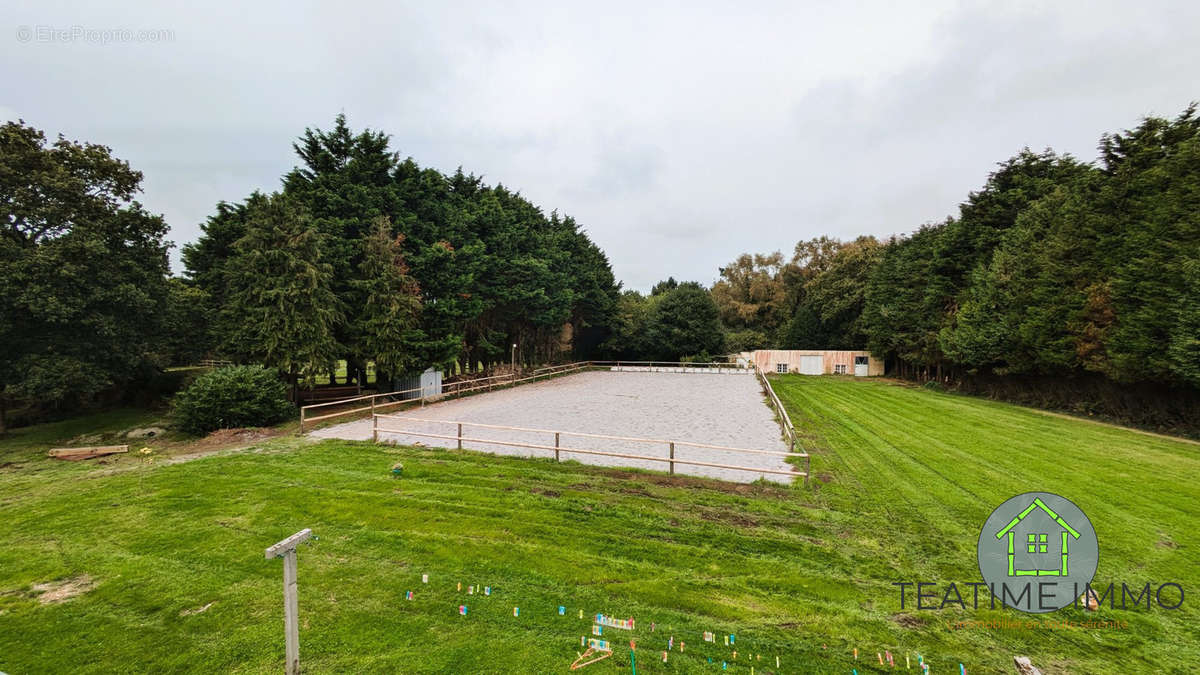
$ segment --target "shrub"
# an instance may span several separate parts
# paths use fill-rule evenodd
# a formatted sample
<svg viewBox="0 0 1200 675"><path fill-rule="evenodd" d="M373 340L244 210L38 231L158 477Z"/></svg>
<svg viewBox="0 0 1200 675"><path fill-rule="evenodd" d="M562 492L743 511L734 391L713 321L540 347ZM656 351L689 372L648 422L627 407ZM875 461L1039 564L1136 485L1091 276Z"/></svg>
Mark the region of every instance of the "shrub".
<svg viewBox="0 0 1200 675"><path fill-rule="evenodd" d="M185 432L200 434L223 428L272 425L287 419L295 414L295 407L288 401L286 388L275 371L256 366L232 366L214 370L200 376L185 390L175 397L173 414L176 425Z"/></svg>

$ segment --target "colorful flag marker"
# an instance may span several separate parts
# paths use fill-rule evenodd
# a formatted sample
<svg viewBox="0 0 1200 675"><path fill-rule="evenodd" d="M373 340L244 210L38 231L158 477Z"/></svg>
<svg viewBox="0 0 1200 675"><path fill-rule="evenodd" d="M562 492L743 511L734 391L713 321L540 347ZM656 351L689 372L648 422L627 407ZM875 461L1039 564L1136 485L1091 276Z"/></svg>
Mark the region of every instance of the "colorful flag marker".
<svg viewBox="0 0 1200 675"><path fill-rule="evenodd" d="M428 574L422 574L422 583L428 583Z"/></svg>
<svg viewBox="0 0 1200 675"><path fill-rule="evenodd" d="M513 610L513 616L518 618L519 614L519 607L514 607Z"/></svg>
<svg viewBox="0 0 1200 675"><path fill-rule="evenodd" d="M565 615L565 607L563 606L559 606L558 609L558 613L560 616Z"/></svg>
<svg viewBox="0 0 1200 675"><path fill-rule="evenodd" d="M406 599L408 600L412 600L413 596L413 592L411 590L406 592Z"/></svg>
<svg viewBox="0 0 1200 675"><path fill-rule="evenodd" d="M467 614L468 610L467 606L463 605L459 605L459 614L464 616Z"/></svg>

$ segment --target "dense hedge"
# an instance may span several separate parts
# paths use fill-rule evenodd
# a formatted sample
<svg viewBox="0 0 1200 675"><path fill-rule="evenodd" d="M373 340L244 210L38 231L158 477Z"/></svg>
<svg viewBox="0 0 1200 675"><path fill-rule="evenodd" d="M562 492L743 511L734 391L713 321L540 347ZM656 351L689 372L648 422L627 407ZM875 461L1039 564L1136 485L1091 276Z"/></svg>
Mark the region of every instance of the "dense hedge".
<svg viewBox="0 0 1200 675"><path fill-rule="evenodd" d="M256 366L232 366L214 370L199 377L174 399L174 420L179 428L190 433L206 433L217 429L274 425L295 415L295 408L288 400L286 387L275 371Z"/></svg>

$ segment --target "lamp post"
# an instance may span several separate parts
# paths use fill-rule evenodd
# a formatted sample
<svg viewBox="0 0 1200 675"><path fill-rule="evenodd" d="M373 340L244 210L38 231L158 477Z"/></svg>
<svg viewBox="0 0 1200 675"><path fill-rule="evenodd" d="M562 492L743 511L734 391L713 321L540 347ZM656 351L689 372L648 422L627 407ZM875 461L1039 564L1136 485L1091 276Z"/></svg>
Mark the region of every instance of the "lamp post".
<svg viewBox="0 0 1200 675"><path fill-rule="evenodd" d="M516 378L515 358L515 354L517 347L517 343L513 343L512 348L512 370L514 381Z"/></svg>

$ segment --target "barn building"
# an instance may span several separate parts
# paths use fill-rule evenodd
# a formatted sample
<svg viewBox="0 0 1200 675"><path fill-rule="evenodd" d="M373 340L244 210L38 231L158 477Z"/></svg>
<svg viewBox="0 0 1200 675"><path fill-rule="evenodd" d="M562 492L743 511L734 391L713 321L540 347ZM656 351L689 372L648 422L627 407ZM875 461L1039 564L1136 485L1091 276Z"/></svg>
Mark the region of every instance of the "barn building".
<svg viewBox="0 0 1200 675"><path fill-rule="evenodd" d="M757 350L753 352L744 352L738 357L738 361L753 362L765 373L794 373L812 375L840 374L858 376L880 376L884 374L884 362L865 351L821 350Z"/></svg>

